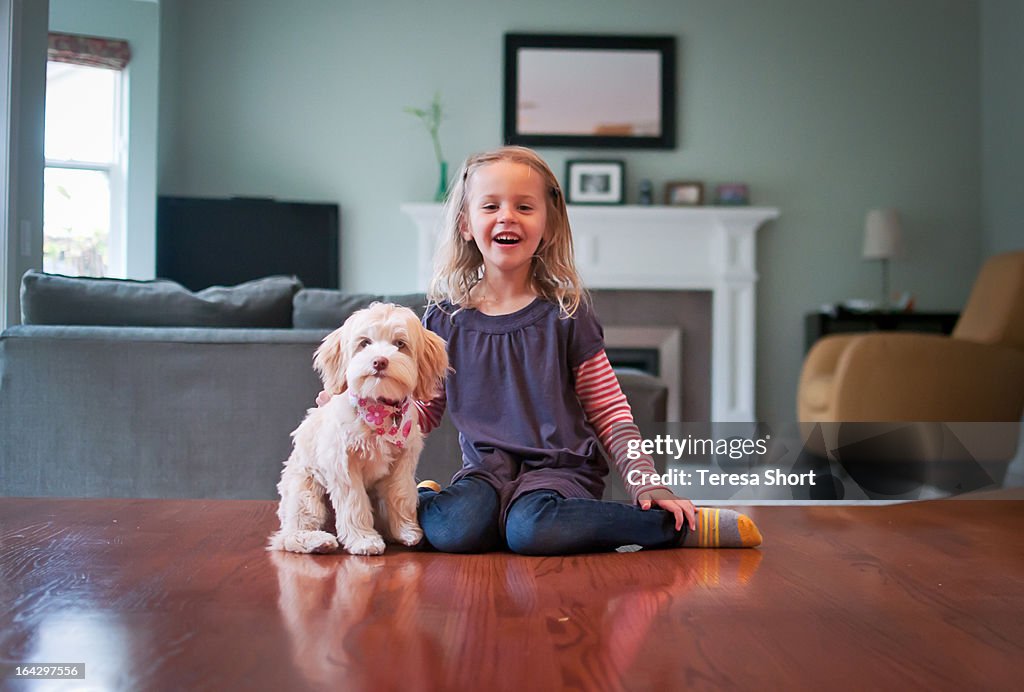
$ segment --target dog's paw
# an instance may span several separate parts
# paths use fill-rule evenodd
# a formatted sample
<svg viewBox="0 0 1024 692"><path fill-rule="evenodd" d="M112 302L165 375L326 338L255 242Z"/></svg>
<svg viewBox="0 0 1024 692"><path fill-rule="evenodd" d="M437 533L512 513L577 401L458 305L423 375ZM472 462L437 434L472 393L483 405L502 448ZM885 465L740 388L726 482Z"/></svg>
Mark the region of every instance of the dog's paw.
<svg viewBox="0 0 1024 692"><path fill-rule="evenodd" d="M347 552L354 555L379 555L385 552L385 543L381 536L377 534L368 535L357 537L345 542L344 547Z"/></svg>
<svg viewBox="0 0 1024 692"><path fill-rule="evenodd" d="M281 548L287 551L304 554L315 553L321 554L335 552L338 547L337 537L327 532L321 531L298 531L291 534L283 536L281 542Z"/></svg>
<svg viewBox="0 0 1024 692"><path fill-rule="evenodd" d="M408 546L414 546L420 543L423 537L423 533L420 527L416 524L408 524L400 527L396 537L401 544Z"/></svg>

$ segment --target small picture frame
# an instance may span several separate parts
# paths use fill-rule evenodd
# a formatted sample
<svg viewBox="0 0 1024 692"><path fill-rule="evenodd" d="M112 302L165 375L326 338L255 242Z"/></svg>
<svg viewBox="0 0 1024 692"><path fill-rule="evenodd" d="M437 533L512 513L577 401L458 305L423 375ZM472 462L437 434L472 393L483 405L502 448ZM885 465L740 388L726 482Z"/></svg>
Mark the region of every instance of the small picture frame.
<svg viewBox="0 0 1024 692"><path fill-rule="evenodd" d="M738 183L728 183L718 185L715 192L715 198L716 204L724 206L742 206L750 204L750 193L748 184Z"/></svg>
<svg viewBox="0 0 1024 692"><path fill-rule="evenodd" d="M625 163L620 160L571 160L567 162L566 185L566 201L571 204L623 204L625 200Z"/></svg>
<svg viewBox="0 0 1024 692"><path fill-rule="evenodd" d="M665 204L671 206L701 206L704 202L704 183L696 181L672 181L665 184Z"/></svg>

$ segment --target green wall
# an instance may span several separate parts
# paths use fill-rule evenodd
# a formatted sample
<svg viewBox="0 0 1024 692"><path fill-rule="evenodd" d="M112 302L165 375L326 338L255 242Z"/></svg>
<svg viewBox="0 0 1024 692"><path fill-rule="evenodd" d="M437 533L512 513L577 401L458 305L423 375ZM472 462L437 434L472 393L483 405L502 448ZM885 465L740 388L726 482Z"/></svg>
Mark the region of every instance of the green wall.
<svg viewBox="0 0 1024 692"><path fill-rule="evenodd" d="M629 3L523 0L513 3L437 0L431 3L239 0L204 2L166 0L161 3L162 39L159 190L164 195L271 195L285 199L338 201L343 211L343 282L348 289L398 292L414 288L414 227L397 209L402 202L429 200L437 175L428 136L402 107L426 102L440 89L450 114L442 129L443 148L453 165L472 152L501 144L502 36L507 31L673 33L679 44L679 146L673 151L540 150L559 174L567 158L615 156L626 161L631 199L641 178L651 178L659 188L667 179L749 182L754 204L779 207L782 216L760 234L758 321L758 415L765 420L791 420L802 351L802 315L823 303L854 297L876 298L880 286L878 265L859 259L864 214L872 206L897 206L903 213L908 257L893 264L893 289L915 292L921 309L961 307L982 255L979 4L963 0L725 0L711 1L639 0Z"/></svg>
<svg viewBox="0 0 1024 692"><path fill-rule="evenodd" d="M984 245L984 254L1024 249L1024 42L1021 38L1024 33L1024 3L1019 0L983 0L981 5L982 67L982 133L981 138L983 169L982 173Z"/></svg>

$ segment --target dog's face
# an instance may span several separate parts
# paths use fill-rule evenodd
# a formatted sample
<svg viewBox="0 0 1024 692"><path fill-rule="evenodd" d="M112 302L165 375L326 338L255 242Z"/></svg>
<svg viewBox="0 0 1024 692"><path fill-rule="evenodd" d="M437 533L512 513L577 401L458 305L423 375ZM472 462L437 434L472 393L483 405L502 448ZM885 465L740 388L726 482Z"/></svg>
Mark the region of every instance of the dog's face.
<svg viewBox="0 0 1024 692"><path fill-rule="evenodd" d="M440 392L448 367L445 343L441 338L423 327L412 310L392 304L373 303L370 307L354 312L343 325L326 337L314 355L314 367L320 374L326 390L334 395L351 389L358 397L400 400L410 395L421 401L430 400Z"/></svg>

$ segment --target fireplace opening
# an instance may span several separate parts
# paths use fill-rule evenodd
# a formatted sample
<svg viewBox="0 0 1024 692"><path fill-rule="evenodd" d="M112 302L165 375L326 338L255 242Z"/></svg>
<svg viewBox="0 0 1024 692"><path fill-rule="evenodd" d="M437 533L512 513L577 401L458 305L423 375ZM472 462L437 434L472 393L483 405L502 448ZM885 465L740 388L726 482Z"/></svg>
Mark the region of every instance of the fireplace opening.
<svg viewBox="0 0 1024 692"><path fill-rule="evenodd" d="M605 349L613 368L631 368L645 373L661 381L668 389L667 415L669 420L681 420L680 415L682 408L682 331L678 326L606 325L604 329Z"/></svg>
<svg viewBox="0 0 1024 692"><path fill-rule="evenodd" d="M617 369L626 368L640 371L655 377L660 377L661 373L660 362L660 354L657 348L613 348L605 348L611 366Z"/></svg>

